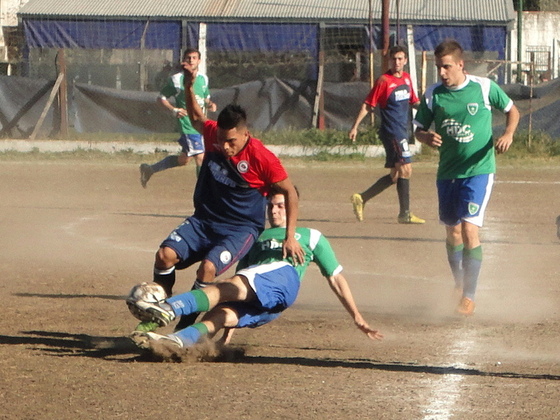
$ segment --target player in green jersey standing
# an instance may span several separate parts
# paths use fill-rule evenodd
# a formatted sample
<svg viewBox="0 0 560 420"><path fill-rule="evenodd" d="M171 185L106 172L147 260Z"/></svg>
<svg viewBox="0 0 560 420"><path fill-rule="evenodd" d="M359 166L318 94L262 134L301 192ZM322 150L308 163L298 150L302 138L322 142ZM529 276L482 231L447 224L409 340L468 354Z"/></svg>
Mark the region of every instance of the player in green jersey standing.
<svg viewBox="0 0 560 420"><path fill-rule="evenodd" d="M204 156L204 144L202 136L193 126L187 114L183 81L183 72L178 72L170 77L158 96L158 103L172 113L176 119L180 137L177 141L181 146L182 150L179 155L171 155L152 165L144 163L140 165L140 180L143 187L147 188L147 183L154 173L179 166L183 166L194 159L196 164L198 175ZM198 74L193 84L195 96L199 105L203 110L207 109L213 112L217 109L216 104L211 101L208 85L208 79L206 75ZM185 51L182 62L190 65L196 70L200 62L201 56L198 50L190 48ZM169 101L173 97L174 104Z"/></svg>
<svg viewBox="0 0 560 420"><path fill-rule="evenodd" d="M437 174L437 185L439 204L439 218L446 227L446 244L448 259L455 281L456 290L462 294L457 312L466 316L474 314L474 298L482 261L482 251L479 235L479 229L483 223L484 214L491 194L496 167L495 152L504 154L509 148L519 121L519 113L512 101L497 84L487 78L468 75L464 70L463 49L455 40L447 40L438 45L434 52L436 65L441 82L428 88L423 97L414 123L417 127L415 135L420 142L439 149L440 158ZM494 140L492 132L492 107L506 114L505 132L498 138ZM435 131L429 129L433 123Z"/></svg>
<svg viewBox="0 0 560 420"><path fill-rule="evenodd" d="M198 323L168 335L160 335L156 333L135 331L131 337L140 347L150 349L157 347L157 343L180 349L194 345L202 337L208 335L212 336L222 329L256 327L263 325L279 317L282 311L292 305L297 296L302 278L311 261L315 262L327 280L331 288L352 318L356 326L372 340L384 338L382 334L368 325L358 310L346 279L341 273L342 269L328 240L318 231L314 229L297 227L295 236L305 252L304 264L292 265L290 259L282 257L282 244L285 239L286 223L285 196L277 191L273 191L270 195L268 207L268 216L271 227L262 233L249 252L239 263L236 275L229 279L219 281L203 289L181 294L165 300L165 303L135 302L137 312L145 312L161 325L166 325L177 317L191 312L208 311ZM225 334L222 340L226 343L232 335Z"/></svg>

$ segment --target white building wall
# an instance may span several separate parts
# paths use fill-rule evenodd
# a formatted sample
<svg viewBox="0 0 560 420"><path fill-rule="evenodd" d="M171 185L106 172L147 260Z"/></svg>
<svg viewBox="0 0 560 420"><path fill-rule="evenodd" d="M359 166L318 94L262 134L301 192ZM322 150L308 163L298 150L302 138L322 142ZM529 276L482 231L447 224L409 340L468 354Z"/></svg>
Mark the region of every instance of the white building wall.
<svg viewBox="0 0 560 420"><path fill-rule="evenodd" d="M18 26L17 11L30 0L0 0L0 62L7 62L8 58L8 51L4 33L5 29Z"/></svg>
<svg viewBox="0 0 560 420"><path fill-rule="evenodd" d="M540 46L549 48L552 54L552 78L557 78L560 76L559 72L560 32L560 12L523 12L522 33L522 61L528 61L527 48ZM511 34L511 60L517 61L517 20Z"/></svg>

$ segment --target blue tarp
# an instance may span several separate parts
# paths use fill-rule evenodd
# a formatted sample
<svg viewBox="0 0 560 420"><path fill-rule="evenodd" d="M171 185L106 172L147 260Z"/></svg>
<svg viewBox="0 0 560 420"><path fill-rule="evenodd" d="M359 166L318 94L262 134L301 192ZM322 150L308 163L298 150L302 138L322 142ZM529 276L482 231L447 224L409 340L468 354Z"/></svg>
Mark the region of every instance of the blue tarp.
<svg viewBox="0 0 560 420"><path fill-rule="evenodd" d="M26 43L29 48L84 48L97 49L104 48L139 49L144 38L144 48L153 49L169 49L180 52L182 36L182 24L180 20L173 21L119 20L103 20L23 19ZM209 23L207 28L207 49L219 51L250 51L257 52L280 51L292 51L307 52L313 56L317 55L319 26L315 23L305 24L273 23L248 23ZM468 51L482 52L487 51L496 51L500 59L504 59L507 36L507 28L503 26L485 26L481 25L465 26L414 25L415 48L420 51L432 51L438 43L447 38L454 38ZM188 22L186 38L191 45L198 45L198 22ZM374 28L374 36L378 49L381 41L381 27L377 24ZM367 35L364 39L364 49L367 49ZM367 34L367 26L363 25L364 33Z"/></svg>

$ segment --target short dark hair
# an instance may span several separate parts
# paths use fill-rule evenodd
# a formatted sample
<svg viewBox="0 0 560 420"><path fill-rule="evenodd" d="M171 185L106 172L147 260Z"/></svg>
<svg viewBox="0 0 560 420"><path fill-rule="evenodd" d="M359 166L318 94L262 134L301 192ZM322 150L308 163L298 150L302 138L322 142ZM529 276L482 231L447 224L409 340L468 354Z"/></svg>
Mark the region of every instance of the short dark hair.
<svg viewBox="0 0 560 420"><path fill-rule="evenodd" d="M191 54L194 53L198 54L198 58L200 59L201 58L201 54L200 51L194 48L188 48L184 51L183 56L183 60L184 60L186 56Z"/></svg>
<svg viewBox="0 0 560 420"><path fill-rule="evenodd" d="M272 184L269 191L268 196L269 200L272 196L277 195L284 195L284 193L279 187L274 184ZM294 184L294 188L299 199L300 195L298 188Z"/></svg>
<svg viewBox="0 0 560 420"><path fill-rule="evenodd" d="M463 49L457 41L453 39L447 39L440 43L434 50L434 54L436 58L441 58L448 55L452 55L458 59L462 59L463 55Z"/></svg>
<svg viewBox="0 0 560 420"><path fill-rule="evenodd" d="M246 112L241 106L233 104L229 104L223 109L218 116L217 123L218 127L222 129L228 130L242 126L247 126L247 117Z"/></svg>
<svg viewBox="0 0 560 420"><path fill-rule="evenodd" d="M406 58L408 58L408 53L406 48L400 45L396 45L392 47L391 47L389 51L389 57L392 58L398 53L400 52L404 53Z"/></svg>

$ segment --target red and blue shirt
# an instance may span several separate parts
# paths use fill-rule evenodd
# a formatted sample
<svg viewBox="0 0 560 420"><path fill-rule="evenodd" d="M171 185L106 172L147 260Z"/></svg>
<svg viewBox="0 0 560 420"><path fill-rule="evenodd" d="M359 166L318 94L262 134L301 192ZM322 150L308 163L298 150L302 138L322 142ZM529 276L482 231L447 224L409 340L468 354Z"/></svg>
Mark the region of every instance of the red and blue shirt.
<svg viewBox="0 0 560 420"><path fill-rule="evenodd" d="M208 221L243 226L251 225L262 231L265 225L266 203L266 197L272 184L285 180L288 176L286 171L277 156L269 150L256 138L250 137L242 150L235 156L228 158L220 150L217 143L217 121L207 120L204 125L203 135L205 143L205 156L194 193L195 216Z"/></svg>
<svg viewBox="0 0 560 420"><path fill-rule="evenodd" d="M412 86L412 82L409 73L403 72L401 78L394 76L389 70L378 79L364 102L372 107L378 107L381 115L382 122L381 124L380 135L386 137L387 141L400 140L408 138L408 125L409 105L420 102Z"/></svg>

